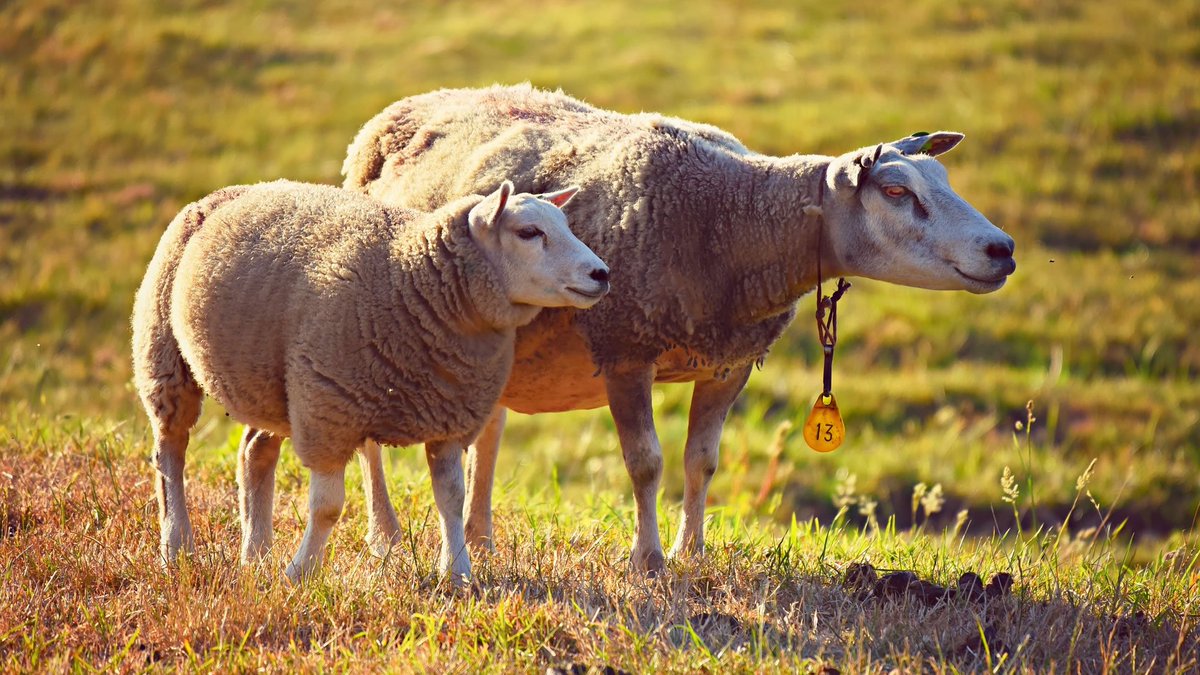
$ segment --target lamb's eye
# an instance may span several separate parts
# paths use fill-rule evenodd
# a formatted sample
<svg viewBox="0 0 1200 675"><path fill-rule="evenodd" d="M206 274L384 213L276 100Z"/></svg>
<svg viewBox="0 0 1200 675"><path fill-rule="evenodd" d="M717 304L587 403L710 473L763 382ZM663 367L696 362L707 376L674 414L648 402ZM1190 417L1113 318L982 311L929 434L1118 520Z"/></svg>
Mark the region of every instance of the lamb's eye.
<svg viewBox="0 0 1200 675"><path fill-rule="evenodd" d="M531 226L527 226L517 231L516 233L518 237L524 240L530 240L544 235L544 233L538 228Z"/></svg>
<svg viewBox="0 0 1200 675"><path fill-rule="evenodd" d="M884 194L889 197L894 199L903 197L911 193L906 187L897 185L884 186L883 190Z"/></svg>

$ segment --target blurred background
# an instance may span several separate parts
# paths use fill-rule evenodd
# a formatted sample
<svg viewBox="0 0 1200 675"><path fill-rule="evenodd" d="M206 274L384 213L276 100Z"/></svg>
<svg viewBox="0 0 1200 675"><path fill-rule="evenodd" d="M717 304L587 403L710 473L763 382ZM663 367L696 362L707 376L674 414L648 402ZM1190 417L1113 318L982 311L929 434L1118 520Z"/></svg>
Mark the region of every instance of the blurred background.
<svg viewBox="0 0 1200 675"><path fill-rule="evenodd" d="M1200 499L1200 259L1200 5L1190 0L1104 2L1011 0L856 3L754 1L726 2L283 2L18 0L0 3L0 419L6 448L19 447L53 427L114 432L130 440L121 453L148 455L146 421L130 383L128 318L134 290L165 226L183 205L223 185L280 178L339 184L344 151L361 124L395 99L437 88L529 81L620 112L654 111L719 125L760 153L839 153L923 130L957 130L968 139L942 159L958 192L1017 240L1018 272L1002 291L986 296L912 290L859 280L841 305L841 335L834 384L847 424L847 443L831 456L809 452L797 430L821 385L809 296L797 320L752 379L726 427L711 507L766 520L832 516L841 504L856 518L911 524L922 483L934 523L953 523L964 509L972 532L1010 528L1017 512L1025 523L1061 523L1077 498L1072 528L1121 523L1141 542L1190 536ZM497 510L551 491L565 500L632 500L611 419L602 411L511 418L498 468ZM690 385L657 388L655 409L667 459L663 497L670 532L682 490L682 450ZM237 428L210 404L188 460L232 488ZM393 481L402 485L424 481L423 457L411 450L390 450ZM299 465L286 453L283 471L299 481ZM1006 504L1000 480L1006 466L1013 476Z"/></svg>

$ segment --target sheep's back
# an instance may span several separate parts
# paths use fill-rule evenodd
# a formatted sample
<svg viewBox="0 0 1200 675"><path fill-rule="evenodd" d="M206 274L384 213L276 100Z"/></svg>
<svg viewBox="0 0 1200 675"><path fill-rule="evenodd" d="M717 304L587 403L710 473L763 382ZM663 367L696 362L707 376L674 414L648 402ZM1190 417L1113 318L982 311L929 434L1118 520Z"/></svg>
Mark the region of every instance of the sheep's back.
<svg viewBox="0 0 1200 675"><path fill-rule="evenodd" d="M204 228L194 235L184 249L173 293L171 319L183 354L203 389L242 421L281 433L289 433L286 382L288 352L303 323L316 323L337 332L353 302L363 257L379 253L384 221L377 206L341 190L281 182L257 185L210 216Z"/></svg>
<svg viewBox="0 0 1200 675"><path fill-rule="evenodd" d="M710 315L728 303L729 281L705 250L711 244L698 229L719 212L726 186L737 181L741 158L750 153L736 138L714 127L655 114L623 114L591 107L565 95L519 86L439 91L398 101L367 123L351 147L346 162L346 188L363 191L383 201L420 209L434 207L463 194L488 192L505 179L511 179L518 190L538 193L576 184L582 188L566 209L571 230L611 267L612 290L601 304L576 318L600 364L626 358L652 360L665 349L692 341L699 321L720 321ZM521 335L558 322L561 310L546 310ZM697 269L706 269L705 279L697 279Z"/></svg>

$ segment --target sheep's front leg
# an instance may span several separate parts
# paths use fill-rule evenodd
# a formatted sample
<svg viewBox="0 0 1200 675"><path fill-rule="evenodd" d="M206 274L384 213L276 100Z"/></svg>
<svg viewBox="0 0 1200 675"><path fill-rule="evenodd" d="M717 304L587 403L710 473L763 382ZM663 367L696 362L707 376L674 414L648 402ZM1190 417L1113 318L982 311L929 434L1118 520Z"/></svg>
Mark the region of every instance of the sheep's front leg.
<svg viewBox="0 0 1200 675"><path fill-rule="evenodd" d="M663 458L653 419L651 392L653 381L653 369L648 366L631 370L606 374L606 387L609 404L617 429L625 463L633 484L635 501L636 521L635 538L631 556L635 569L651 573L658 572L665 567L657 520L656 497L662 472Z"/></svg>
<svg viewBox="0 0 1200 675"><path fill-rule="evenodd" d="M321 566L325 547L333 527L340 517L345 499L345 490L344 481L345 467L343 463L339 468L310 469L309 519L299 549L285 572L288 579L295 583L315 572Z"/></svg>
<svg viewBox="0 0 1200 675"><path fill-rule="evenodd" d="M239 490L239 505L242 533L241 559L244 564L260 558L270 549L273 537L272 525L275 473L282 437L247 426L244 430L238 451L237 477Z"/></svg>
<svg viewBox="0 0 1200 675"><path fill-rule="evenodd" d="M426 443L426 456L430 470L435 502L440 516L442 545L439 561L439 572L444 576L449 574L455 585L461 586L470 581L471 567L466 546L463 519L463 509L465 490L462 463L462 457L465 440Z"/></svg>
<svg viewBox="0 0 1200 675"><path fill-rule="evenodd" d="M483 429L472 445L468 457L466 470L467 496L465 533L468 544L476 549L495 551L491 504L497 455L506 419L506 409L498 404L493 410Z"/></svg>
<svg viewBox="0 0 1200 675"><path fill-rule="evenodd" d="M400 529L398 519L387 490L386 481L382 466L381 446L369 438L360 449L359 456L368 516L368 529L366 541L371 552L380 557L384 557L393 545L400 542Z"/></svg>
<svg viewBox="0 0 1200 675"><path fill-rule="evenodd" d="M725 380L696 381L690 408L688 432L684 455L685 471L685 486L681 527L671 553L672 557L690 554L702 554L704 550L704 515L707 491L718 466L720 439L728 411L745 385L751 370L750 365L740 370L731 372Z"/></svg>

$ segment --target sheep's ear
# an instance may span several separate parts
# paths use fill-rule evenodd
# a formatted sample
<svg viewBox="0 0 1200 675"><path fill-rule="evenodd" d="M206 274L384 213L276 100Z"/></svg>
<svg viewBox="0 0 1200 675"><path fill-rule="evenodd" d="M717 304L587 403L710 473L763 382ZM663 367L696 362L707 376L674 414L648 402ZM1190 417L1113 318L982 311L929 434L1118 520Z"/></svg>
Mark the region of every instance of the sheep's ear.
<svg viewBox="0 0 1200 675"><path fill-rule="evenodd" d="M498 203L488 222L494 225L499 219L507 204L507 202L514 190L514 184L510 181L505 179L493 196L497 198Z"/></svg>
<svg viewBox="0 0 1200 675"><path fill-rule="evenodd" d="M559 191L538 195L539 198L550 202L560 209L562 209L576 194L580 188L577 184Z"/></svg>
<svg viewBox="0 0 1200 675"><path fill-rule="evenodd" d="M917 132L910 136L889 144L899 150L902 154L909 155L921 154L935 156L945 153L954 148L966 136L957 132L940 131L932 133Z"/></svg>
<svg viewBox="0 0 1200 675"><path fill-rule="evenodd" d="M872 168L877 162L883 151L883 145L879 144L872 149L867 149L855 157L847 172L847 176L850 186L857 189L860 188Z"/></svg>

